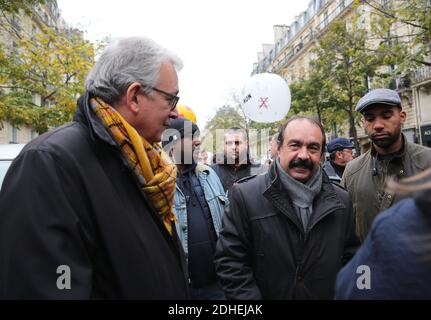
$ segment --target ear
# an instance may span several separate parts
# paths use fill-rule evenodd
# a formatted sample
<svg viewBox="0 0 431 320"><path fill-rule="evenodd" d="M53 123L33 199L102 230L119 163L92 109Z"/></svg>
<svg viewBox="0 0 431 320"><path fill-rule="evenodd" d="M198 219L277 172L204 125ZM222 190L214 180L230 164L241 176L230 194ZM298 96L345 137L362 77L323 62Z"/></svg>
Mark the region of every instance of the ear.
<svg viewBox="0 0 431 320"><path fill-rule="evenodd" d="M134 82L127 88L125 96L126 102L126 104L133 113L137 113L140 109L138 101L140 93L142 96L142 93L140 92L142 85L137 82Z"/></svg>
<svg viewBox="0 0 431 320"><path fill-rule="evenodd" d="M400 120L402 125L406 120L406 116L407 118L406 112L402 110L399 115L400 115Z"/></svg>

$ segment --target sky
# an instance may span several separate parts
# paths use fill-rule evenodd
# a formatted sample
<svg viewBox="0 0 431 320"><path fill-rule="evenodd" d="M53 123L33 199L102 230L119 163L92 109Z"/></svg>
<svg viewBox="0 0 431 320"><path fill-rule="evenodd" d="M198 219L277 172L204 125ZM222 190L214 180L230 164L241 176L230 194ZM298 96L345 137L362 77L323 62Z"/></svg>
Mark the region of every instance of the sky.
<svg viewBox="0 0 431 320"><path fill-rule="evenodd" d="M57 0L62 16L68 24L85 31L85 38L91 41L101 40L107 37L114 39L119 37L136 36L147 36L177 54L185 65L179 73L180 104L188 106L195 112L201 130L208 120L215 115L216 109L231 102L232 92L240 93L243 86L250 77L253 69L253 63L257 62L257 53L262 50L262 44L274 44L273 25L290 25L295 17L307 8L309 0L212 0L70 0Z"/></svg>

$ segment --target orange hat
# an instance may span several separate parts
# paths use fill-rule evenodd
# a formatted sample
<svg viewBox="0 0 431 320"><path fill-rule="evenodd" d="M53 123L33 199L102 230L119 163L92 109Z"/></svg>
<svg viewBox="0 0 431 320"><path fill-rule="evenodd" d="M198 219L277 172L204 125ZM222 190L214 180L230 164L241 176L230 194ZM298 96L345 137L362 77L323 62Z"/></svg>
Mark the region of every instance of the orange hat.
<svg viewBox="0 0 431 320"><path fill-rule="evenodd" d="M184 118L188 120L192 121L193 124L197 124L196 116L192 109L184 105L178 105L177 107L178 113L178 117L180 118Z"/></svg>

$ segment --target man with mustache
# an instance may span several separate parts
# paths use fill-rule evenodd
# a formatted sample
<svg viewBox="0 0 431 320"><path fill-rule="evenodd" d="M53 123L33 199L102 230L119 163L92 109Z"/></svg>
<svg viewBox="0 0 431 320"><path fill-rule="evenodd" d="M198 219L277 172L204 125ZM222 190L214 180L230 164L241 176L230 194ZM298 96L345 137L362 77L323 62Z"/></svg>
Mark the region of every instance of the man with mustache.
<svg viewBox="0 0 431 320"><path fill-rule="evenodd" d="M347 190L352 200L356 216L356 232L362 243L366 237L374 219L378 213L385 210L401 198L385 190L388 178L392 176L396 180L414 175L421 172L431 165L431 149L407 141L401 130L402 125L406 119L406 113L402 110L401 101L397 92L389 89L376 89L371 91L359 100L356 110L363 115L362 122L367 133L372 142L372 146L370 150L347 164L341 183Z"/></svg>
<svg viewBox="0 0 431 320"><path fill-rule="evenodd" d="M266 174L244 178L233 185L229 196L230 204L224 215L215 257L217 273L228 299L332 299L334 295L335 278L340 267L352 257L358 243L355 237L352 206L346 191L331 182L320 166L325 144L325 134L322 125L312 118L302 116L291 118L279 129L278 146L279 155Z"/></svg>

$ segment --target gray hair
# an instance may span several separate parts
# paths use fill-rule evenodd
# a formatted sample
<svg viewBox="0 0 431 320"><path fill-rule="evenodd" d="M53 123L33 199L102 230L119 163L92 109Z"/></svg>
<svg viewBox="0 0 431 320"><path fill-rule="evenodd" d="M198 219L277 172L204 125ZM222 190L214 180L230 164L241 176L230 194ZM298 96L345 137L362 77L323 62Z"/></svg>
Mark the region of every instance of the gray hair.
<svg viewBox="0 0 431 320"><path fill-rule="evenodd" d="M88 92L103 99L108 103L112 104L119 101L126 90L134 82L138 82L145 86L155 86L159 79L159 73L162 63L168 61L172 63L178 72L182 67L182 62L178 57L149 38L137 37L132 37L128 38L123 38L118 40L107 47L93 67L86 78L85 87ZM152 91L150 88L143 89L148 93Z"/></svg>

